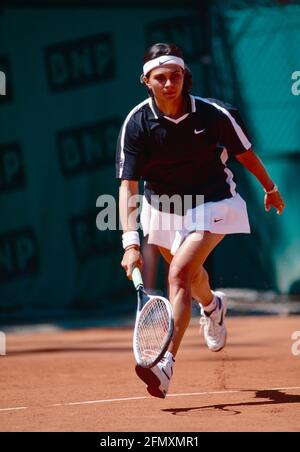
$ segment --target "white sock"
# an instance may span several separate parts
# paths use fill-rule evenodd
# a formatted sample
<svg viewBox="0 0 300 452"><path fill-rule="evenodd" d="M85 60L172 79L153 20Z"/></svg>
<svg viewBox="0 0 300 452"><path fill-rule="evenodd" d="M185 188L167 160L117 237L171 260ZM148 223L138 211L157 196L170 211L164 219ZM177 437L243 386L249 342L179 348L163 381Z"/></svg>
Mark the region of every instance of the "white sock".
<svg viewBox="0 0 300 452"><path fill-rule="evenodd" d="M218 297L214 296L210 304L206 306L201 305L204 310L206 313L210 313L214 311L216 309L217 305L217 298Z"/></svg>

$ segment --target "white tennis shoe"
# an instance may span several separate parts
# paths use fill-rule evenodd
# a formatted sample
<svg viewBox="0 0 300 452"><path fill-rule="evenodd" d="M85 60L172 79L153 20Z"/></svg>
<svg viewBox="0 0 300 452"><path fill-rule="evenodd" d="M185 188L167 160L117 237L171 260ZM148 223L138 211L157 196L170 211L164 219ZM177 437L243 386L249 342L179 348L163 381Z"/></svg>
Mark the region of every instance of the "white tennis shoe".
<svg viewBox="0 0 300 452"><path fill-rule="evenodd" d="M175 360L172 354L168 352L166 352L165 356L154 366L151 368L145 368L136 364L135 370L138 377L144 381L147 385L147 390L149 394L155 397L161 398L165 398L168 392L171 379L173 372L173 368Z"/></svg>
<svg viewBox="0 0 300 452"><path fill-rule="evenodd" d="M227 334L226 326L224 321L227 309L227 301L226 297L224 293L219 291L215 291L214 294L217 298L217 304L216 309L209 314L205 312L204 308L200 304L201 310L201 316L200 321L201 331L203 330L204 339L208 347L211 351L216 352L220 351L224 348L226 344Z"/></svg>

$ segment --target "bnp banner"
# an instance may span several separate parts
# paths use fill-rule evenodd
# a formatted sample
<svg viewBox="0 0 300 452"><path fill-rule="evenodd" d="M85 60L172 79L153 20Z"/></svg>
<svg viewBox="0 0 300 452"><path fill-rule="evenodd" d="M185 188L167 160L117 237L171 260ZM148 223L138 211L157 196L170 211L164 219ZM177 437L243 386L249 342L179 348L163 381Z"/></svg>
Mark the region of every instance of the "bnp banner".
<svg viewBox="0 0 300 452"><path fill-rule="evenodd" d="M104 193L118 198L118 182L115 178L115 147L120 127L127 113L148 95L139 82L144 51L148 45L158 41L176 42L185 51L187 60L194 74L194 89L199 89L203 82L203 70L201 62L203 51L202 28L193 8L73 8L8 8L0 12L0 71L1 76L0 117L0 179L1 211L0 234L0 318L4 322L17 318L24 319L57 317L65 314L88 315L96 310L102 317L134 310L131 287L120 265L122 256L121 230L98 231L95 218L101 209L96 206L96 199Z"/></svg>
<svg viewBox="0 0 300 452"><path fill-rule="evenodd" d="M227 237L218 249L210 265L212 282L219 287L244 287L288 293L297 290L300 278L299 249L299 188L297 184L299 169L299 57L299 40L295 39L299 29L299 5L284 9L286 22L283 28L281 8L260 8L259 15L254 16L251 9L219 12L212 9L211 22L199 7L120 7L2 8L0 14L0 319L2 323L17 319L66 318L96 313L98 319L135 311L131 286L120 265L122 257L120 229L98 231L95 218L106 207L97 205L98 196L111 195L117 202L119 183L115 178L115 147L120 127L127 113L148 95L139 81L145 49L155 42L173 42L182 48L193 77L193 94L205 97L215 97L237 104L250 129L255 149L263 156L272 176L281 187L287 202L286 214L280 219L264 215L261 189L257 182L239 171L238 165L233 164L239 176L238 187L247 201L252 229L252 235ZM262 35L271 33L274 20L288 33L292 58L287 69L286 35L277 33L276 40L269 36L261 58Z"/></svg>

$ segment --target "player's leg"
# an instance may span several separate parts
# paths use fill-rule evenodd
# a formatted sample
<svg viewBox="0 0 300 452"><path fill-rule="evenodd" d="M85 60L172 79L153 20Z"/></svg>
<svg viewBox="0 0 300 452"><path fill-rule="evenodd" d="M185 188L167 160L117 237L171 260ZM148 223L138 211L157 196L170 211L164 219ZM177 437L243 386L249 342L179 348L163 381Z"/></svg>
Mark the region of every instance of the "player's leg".
<svg viewBox="0 0 300 452"><path fill-rule="evenodd" d="M209 282L209 277L207 271L202 265L198 270L192 281L192 298L199 302L204 306L208 305L212 301L212 297L213 297ZM158 247L159 250L165 261L169 264L171 264L173 257L172 253L167 249L162 247Z"/></svg>
<svg viewBox="0 0 300 452"><path fill-rule="evenodd" d="M213 294L210 286L208 273L202 265L198 270L192 282L192 297L204 306L206 306L210 304L213 298Z"/></svg>
<svg viewBox="0 0 300 452"><path fill-rule="evenodd" d="M174 332L171 344L163 359L157 365L150 369L146 369L136 366L136 373L147 385L147 389L150 394L156 397L164 398L168 391L175 361L175 356L191 316L191 304L192 288L193 280L198 289L199 281L203 280L205 273L201 272L201 279L199 276L199 271L209 254L222 239L224 235L218 235L207 232L202 233L198 232L194 232L187 237L174 256L165 248L160 248L160 251L164 258L170 265L169 276L170 298L173 305L174 317ZM196 290L197 295L201 294L201 301L206 297L206 302L210 303L213 298L213 294L210 289L207 277L206 287Z"/></svg>
<svg viewBox="0 0 300 452"><path fill-rule="evenodd" d="M185 331L189 323L191 315L192 285L193 280L197 274L210 253L225 236L222 234L213 234L207 231L202 232L194 232L189 235L177 251L170 264L169 276L170 298L173 306L174 316L174 332L172 341L169 348L169 350L175 357ZM202 291L206 296L206 301L208 304L212 301L214 296L209 287L207 286Z"/></svg>
<svg viewBox="0 0 300 452"><path fill-rule="evenodd" d="M195 277L192 284L192 295L199 303L201 311L200 325L203 330L205 342L211 351L217 352L223 349L226 343L227 333L224 318L226 314L227 306L227 302L225 294L219 291L212 291L210 287L208 274L203 266L198 272Z"/></svg>
<svg viewBox="0 0 300 452"><path fill-rule="evenodd" d="M224 317L226 313L227 301L224 293L212 291L210 286L208 273L204 267L200 266L193 278L191 286L191 292L192 298L199 302L201 313L200 323L203 328L204 338L208 347L213 351L219 351L225 346L227 333L224 321ZM173 257L169 250L160 247L160 251L169 264L172 262Z"/></svg>
<svg viewBox="0 0 300 452"><path fill-rule="evenodd" d="M137 365L136 368L136 372L140 379L141 379L146 383L148 392L155 397L161 398L165 398L169 388L170 382L173 372L173 368L175 361L174 356L167 351L164 357L158 364L153 367L149 369L143 368ZM170 264L173 258L173 256L168 249L162 247L158 247L161 254L165 261Z"/></svg>
<svg viewBox="0 0 300 452"><path fill-rule="evenodd" d="M169 264L172 262L173 256L170 251L171 250L166 249L166 248L159 246L158 248L165 261Z"/></svg>
<svg viewBox="0 0 300 452"><path fill-rule="evenodd" d="M158 266L160 257L160 253L156 245L148 244L147 238L144 238L142 246L142 253L144 261L143 273L142 274L145 290L152 293L156 285L157 271Z"/></svg>

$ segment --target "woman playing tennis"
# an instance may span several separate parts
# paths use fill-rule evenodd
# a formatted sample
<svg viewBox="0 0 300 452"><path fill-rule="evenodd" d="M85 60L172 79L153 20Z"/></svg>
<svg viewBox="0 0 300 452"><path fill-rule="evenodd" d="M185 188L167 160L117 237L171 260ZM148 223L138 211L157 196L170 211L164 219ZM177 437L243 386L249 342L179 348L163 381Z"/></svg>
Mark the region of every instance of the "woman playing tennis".
<svg viewBox="0 0 300 452"><path fill-rule="evenodd" d="M228 157L234 157L256 177L265 191L264 202L266 212L273 206L280 215L284 208L284 202L276 186L259 158L252 150L248 135L237 110L231 106L215 100L198 97L190 94L192 79L181 50L174 45L161 43L151 46L145 54L141 80L148 90L149 98L132 109L126 118L121 129L117 147L116 166L117 176L121 181L119 204L123 235L124 256L121 264L130 280L135 265L142 269L143 263L141 254L137 220L137 197L139 189L138 182L141 178L145 182L141 220L144 235L148 237L148 242L157 245L163 257L169 264L169 295L174 314L174 333L168 350L162 360L150 370L136 366L137 375L147 384L147 391L154 396L164 398L168 391L177 352L191 317L192 297L199 302L201 310L201 323L206 344L211 351L218 352L225 347L227 333L224 320L227 303L225 294L211 289L208 275L203 265L209 255L227 234L250 232L246 204L237 191L232 172L227 165Z"/></svg>

